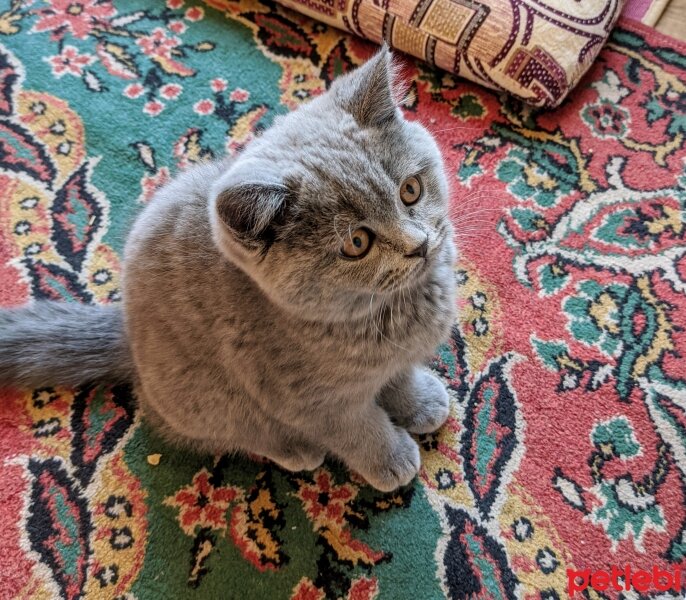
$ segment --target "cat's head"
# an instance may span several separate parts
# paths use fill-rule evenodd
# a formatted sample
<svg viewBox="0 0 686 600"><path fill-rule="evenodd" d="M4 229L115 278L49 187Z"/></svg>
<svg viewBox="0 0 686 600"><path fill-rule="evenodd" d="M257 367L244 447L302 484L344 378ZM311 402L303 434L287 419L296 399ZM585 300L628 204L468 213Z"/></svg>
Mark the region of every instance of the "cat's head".
<svg viewBox="0 0 686 600"><path fill-rule="evenodd" d="M273 126L250 145L213 186L210 207L214 240L223 253L253 278L274 302L294 312L321 319L345 318L369 304L373 293L379 298L419 284L441 252L452 251L452 230L447 218L448 200L447 184L440 153L431 135L420 124L405 120L395 101L393 65L389 51L384 48L359 69L338 79L325 94L288 115L278 118Z"/></svg>

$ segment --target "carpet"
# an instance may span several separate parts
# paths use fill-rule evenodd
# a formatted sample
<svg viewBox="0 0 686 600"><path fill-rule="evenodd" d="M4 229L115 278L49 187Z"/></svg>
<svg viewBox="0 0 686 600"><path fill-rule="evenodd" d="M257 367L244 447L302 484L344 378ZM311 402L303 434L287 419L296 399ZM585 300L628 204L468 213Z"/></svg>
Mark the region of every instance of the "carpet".
<svg viewBox="0 0 686 600"><path fill-rule="evenodd" d="M451 418L438 434L420 437L424 466L415 484L391 494L377 493L333 461L312 473L289 474L263 461L190 455L167 446L140 420L128 386L2 391L0 407L0 598L238 599L560 599L590 583L577 598L619 598L621 585L646 592L621 592L624 599L682 597L660 589L677 586L686 551L686 144L686 46L627 20L621 24L585 79L557 111L544 112L407 60L403 71L412 81L403 110L436 133L452 181L460 260L456 267L461 313L448 342L438 349L432 365L446 380L453 398ZM150 1L136 0L1 0L0 15L0 304L20 304L32 297L85 302L118 302L120 258L125 232L143 203L179 168L216 154L237 152L277 115L322 92L336 75L363 61L374 50L369 44L261 0ZM569 582L568 569L581 573Z"/></svg>

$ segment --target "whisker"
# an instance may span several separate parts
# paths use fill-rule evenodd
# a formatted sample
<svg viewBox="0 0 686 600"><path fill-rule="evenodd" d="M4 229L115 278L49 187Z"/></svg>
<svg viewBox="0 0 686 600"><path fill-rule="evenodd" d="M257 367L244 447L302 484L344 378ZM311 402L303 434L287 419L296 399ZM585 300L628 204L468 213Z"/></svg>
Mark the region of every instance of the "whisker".
<svg viewBox="0 0 686 600"><path fill-rule="evenodd" d="M394 331L394 322L393 318L394 314L394 303L391 303L390 305L391 315L390 320L391 318L391 331Z"/></svg>
<svg viewBox="0 0 686 600"><path fill-rule="evenodd" d="M480 186L479 188L471 190L468 190L468 192L467 196L481 192L489 192L502 191L502 188L496 187L488 188L490 187Z"/></svg>
<svg viewBox="0 0 686 600"><path fill-rule="evenodd" d="M495 226L495 223L491 221L479 220L481 221L472 221L454 222L453 224L455 229L459 229L463 230L468 228L485 227L491 227Z"/></svg>
<svg viewBox="0 0 686 600"><path fill-rule="evenodd" d="M433 134L438 134L447 132L451 131L455 131L459 130L462 131L479 132L483 133L488 129L485 127L481 128L477 128L466 126L453 126L453 127L441 129L432 131Z"/></svg>
<svg viewBox="0 0 686 600"><path fill-rule="evenodd" d="M463 208L474 207L481 208L481 206L476 203L482 201L485 199L493 199L495 195L488 193L483 193L475 196L471 196L468 201L464 201L460 202L456 201L452 202L452 206L465 207Z"/></svg>
<svg viewBox="0 0 686 600"><path fill-rule="evenodd" d="M477 217L490 217L495 214L502 214L503 210L497 209L495 210L486 210L480 211L464 212L457 210L449 211L449 216L454 217L466 218Z"/></svg>
<svg viewBox="0 0 686 600"><path fill-rule="evenodd" d="M459 210L452 210L447 213L452 219L459 218L465 219L470 218L491 218L495 215L502 215L504 211L500 209L487 209L481 210L468 212L464 212Z"/></svg>
<svg viewBox="0 0 686 600"><path fill-rule="evenodd" d="M336 222L340 215L336 214L333 219L333 225L334 231L337 237L341 243L343 245L344 241L343 237L339 234L337 227Z"/></svg>
<svg viewBox="0 0 686 600"><path fill-rule="evenodd" d="M455 239L459 243L460 241L467 240L471 241L472 240L481 239L485 236L486 232L482 232L481 234L474 234L474 233L466 235L456 235Z"/></svg>
<svg viewBox="0 0 686 600"><path fill-rule="evenodd" d="M495 224L488 224L488 226L478 225L468 225L463 227L459 227L455 228L456 233L475 232L473 231L479 232L487 230L495 230Z"/></svg>
<svg viewBox="0 0 686 600"><path fill-rule="evenodd" d="M493 213L502 213L503 209L499 208L491 207L493 208L487 207L481 208L468 211L463 210L459 207L455 207L448 211L452 215L466 216L486 214Z"/></svg>
<svg viewBox="0 0 686 600"><path fill-rule="evenodd" d="M495 227L495 223L485 223L483 224L468 224L462 227L457 227L455 231L479 231L484 229L484 225L491 229Z"/></svg>
<svg viewBox="0 0 686 600"><path fill-rule="evenodd" d="M458 206L454 205L449 208L449 213L454 213L467 215L474 214L479 214L493 212L503 212L504 208L493 206Z"/></svg>
<svg viewBox="0 0 686 600"><path fill-rule="evenodd" d="M399 345L391 340L386 336L384 334L381 330L377 324L372 311L372 305L375 293L372 293L370 300L370 314L372 314L372 322L380 336L385 339L391 344L407 352L409 350L404 347ZM380 318L382 318L388 305L384 305L383 312L379 311Z"/></svg>
<svg viewBox="0 0 686 600"><path fill-rule="evenodd" d="M448 131L459 130L465 130L475 132L486 132L488 128L484 126L485 127L476 127L465 125L456 125L451 127L440 129L433 129L432 126L434 124L427 124L422 121L422 125L429 130L432 134L443 133Z"/></svg>
<svg viewBox="0 0 686 600"><path fill-rule="evenodd" d="M467 220L477 218L482 218L482 216L490 216L494 214L501 214L502 211L496 210L492 211L483 211L463 214L459 213L450 213L449 215L453 223L457 220Z"/></svg>
<svg viewBox="0 0 686 600"><path fill-rule="evenodd" d="M455 237L461 237L474 236L483 237L483 235L491 233L495 231L495 228L490 229L486 228L479 229L456 230Z"/></svg>
<svg viewBox="0 0 686 600"><path fill-rule="evenodd" d="M475 201L481 198L488 196L498 196L498 197L503 195L503 190L494 189L485 189L481 188L471 192L465 196L459 197L459 196L454 199L455 203L461 204L465 204L469 202L473 203Z"/></svg>
<svg viewBox="0 0 686 600"><path fill-rule="evenodd" d="M489 232L482 231L480 232L468 232L460 233L456 234L455 239L460 240L460 239L464 240L469 239L479 239L483 238L487 236Z"/></svg>
<svg viewBox="0 0 686 600"><path fill-rule="evenodd" d="M482 192L503 192L502 188L496 188L478 187L480 188L474 190L470 190L466 197L468 197L471 195L476 194Z"/></svg>

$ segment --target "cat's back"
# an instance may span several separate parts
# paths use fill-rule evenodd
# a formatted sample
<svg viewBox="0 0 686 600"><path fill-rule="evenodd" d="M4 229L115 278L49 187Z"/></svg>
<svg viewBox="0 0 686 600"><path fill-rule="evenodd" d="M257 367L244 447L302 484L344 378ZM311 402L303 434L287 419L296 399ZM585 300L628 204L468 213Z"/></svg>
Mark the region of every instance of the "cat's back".
<svg viewBox="0 0 686 600"><path fill-rule="evenodd" d="M137 219L127 241L125 252L123 286L124 312L134 353L139 355L143 348L153 349L170 345L192 346L207 340L217 330L217 315L229 316L238 309L239 297L244 291L246 276L221 255L212 238L208 206L211 186L226 166L226 162L205 163L181 174L173 181L159 190Z"/></svg>
<svg viewBox="0 0 686 600"><path fill-rule="evenodd" d="M228 163L216 161L198 165L182 173L155 193L154 197L139 215L127 239L124 255L125 265L130 262L132 267L142 260L149 266L160 265L177 253L181 244L186 247L194 241L199 242L205 236L210 236L208 209L208 201L211 185L226 167ZM188 247L185 252L188 259ZM209 243L211 238L206 238Z"/></svg>

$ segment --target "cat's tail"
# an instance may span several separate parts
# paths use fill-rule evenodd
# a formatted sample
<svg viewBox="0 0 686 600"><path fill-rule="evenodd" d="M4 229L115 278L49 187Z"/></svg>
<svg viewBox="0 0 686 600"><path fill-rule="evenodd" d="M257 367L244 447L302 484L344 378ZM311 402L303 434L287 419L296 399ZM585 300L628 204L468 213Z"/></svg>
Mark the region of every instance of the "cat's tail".
<svg viewBox="0 0 686 600"><path fill-rule="evenodd" d="M105 381L114 383L133 380L135 370L126 337L121 307L116 305L91 305L45 301L38 301L30 305L17 308L0 310L0 387L75 386L86 382Z"/></svg>

